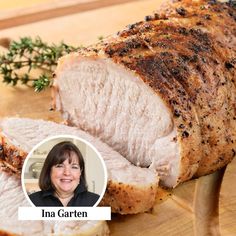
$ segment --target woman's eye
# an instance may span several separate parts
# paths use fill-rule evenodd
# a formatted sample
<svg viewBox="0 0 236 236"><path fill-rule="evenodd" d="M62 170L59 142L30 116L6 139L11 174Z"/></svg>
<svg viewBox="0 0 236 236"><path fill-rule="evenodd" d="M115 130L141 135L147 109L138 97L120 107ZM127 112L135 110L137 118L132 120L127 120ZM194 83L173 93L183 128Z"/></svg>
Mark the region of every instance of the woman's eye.
<svg viewBox="0 0 236 236"><path fill-rule="evenodd" d="M55 167L58 168L60 168L64 166L61 164L56 164Z"/></svg>
<svg viewBox="0 0 236 236"><path fill-rule="evenodd" d="M73 165L72 168L75 169L79 169L79 166L77 165Z"/></svg>

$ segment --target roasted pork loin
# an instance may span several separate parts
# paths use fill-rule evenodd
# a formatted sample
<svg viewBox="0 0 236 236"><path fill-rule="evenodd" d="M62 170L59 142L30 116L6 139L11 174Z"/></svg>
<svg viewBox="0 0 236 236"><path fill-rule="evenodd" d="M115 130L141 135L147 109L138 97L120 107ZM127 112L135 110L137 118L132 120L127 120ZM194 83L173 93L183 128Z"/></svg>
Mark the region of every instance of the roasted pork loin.
<svg viewBox="0 0 236 236"><path fill-rule="evenodd" d="M199 1L180 0L173 3L151 16L147 16L144 21L129 25L126 29L96 45L82 49L59 60L54 83L54 101L56 106L70 125L76 126L99 138L135 165L157 170L162 184L168 187L174 187L179 183L192 178L208 174L228 164L236 154L236 85L235 74L236 52L236 11L234 3L222 3L215 1Z"/></svg>
<svg viewBox="0 0 236 236"><path fill-rule="evenodd" d="M131 163L118 153L110 148L109 146L88 134L76 128L70 127L52 122L48 121L27 119L27 118L7 118L0 121L0 144L2 148L1 159L2 163L11 170L16 173L20 173L24 159L29 151L39 142L48 137L58 135L74 135L84 139L91 143L100 153L105 162L108 173L108 183L106 191L102 201L101 205L111 206L113 212L124 214L131 214L144 212L150 209L154 204L156 196L156 192L158 185L158 178L155 171L145 168L137 167Z"/></svg>

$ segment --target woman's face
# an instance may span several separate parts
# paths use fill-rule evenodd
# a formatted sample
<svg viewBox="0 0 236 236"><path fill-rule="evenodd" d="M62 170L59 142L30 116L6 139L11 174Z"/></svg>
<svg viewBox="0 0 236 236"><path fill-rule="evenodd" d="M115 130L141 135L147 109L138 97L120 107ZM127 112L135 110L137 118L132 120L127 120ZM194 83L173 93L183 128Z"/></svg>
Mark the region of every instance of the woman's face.
<svg viewBox="0 0 236 236"><path fill-rule="evenodd" d="M55 188L56 192L60 195L64 195L73 194L74 191L80 182L81 171L80 168L77 156L75 153L72 153L72 160L70 164L69 162L69 158L66 159L63 163L59 164L53 166L51 170L51 181Z"/></svg>

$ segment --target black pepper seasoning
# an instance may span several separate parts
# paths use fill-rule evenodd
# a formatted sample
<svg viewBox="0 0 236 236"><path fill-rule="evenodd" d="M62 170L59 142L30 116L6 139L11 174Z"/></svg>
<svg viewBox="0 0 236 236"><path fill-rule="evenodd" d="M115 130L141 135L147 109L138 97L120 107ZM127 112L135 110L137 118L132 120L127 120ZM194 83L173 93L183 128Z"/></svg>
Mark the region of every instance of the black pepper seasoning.
<svg viewBox="0 0 236 236"><path fill-rule="evenodd" d="M209 20L211 20L211 16L208 14L207 13L204 17L204 19Z"/></svg>
<svg viewBox="0 0 236 236"><path fill-rule="evenodd" d="M176 8L176 11L179 15L184 16L186 15L187 11L182 7L178 8Z"/></svg>
<svg viewBox="0 0 236 236"><path fill-rule="evenodd" d="M182 137L185 138L189 137L189 133L186 131L185 130L182 134Z"/></svg>
<svg viewBox="0 0 236 236"><path fill-rule="evenodd" d="M0 159L5 159L4 156L4 150L2 145L0 143Z"/></svg>
<svg viewBox="0 0 236 236"><path fill-rule="evenodd" d="M228 69L234 68L234 66L231 62L227 61L226 63L225 61L225 67Z"/></svg>
<svg viewBox="0 0 236 236"><path fill-rule="evenodd" d="M174 110L174 116L176 117L180 117L180 111L176 110Z"/></svg>
<svg viewBox="0 0 236 236"><path fill-rule="evenodd" d="M156 20L160 19L160 15L158 13L154 13L154 19Z"/></svg>
<svg viewBox="0 0 236 236"><path fill-rule="evenodd" d="M214 5L218 2L215 0L211 0L207 2L209 3L207 4Z"/></svg>
<svg viewBox="0 0 236 236"><path fill-rule="evenodd" d="M150 21L154 18L152 16L148 15L146 16L145 16L144 20L146 21Z"/></svg>
<svg viewBox="0 0 236 236"><path fill-rule="evenodd" d="M130 30L134 29L135 25L136 24L130 24L126 27Z"/></svg>

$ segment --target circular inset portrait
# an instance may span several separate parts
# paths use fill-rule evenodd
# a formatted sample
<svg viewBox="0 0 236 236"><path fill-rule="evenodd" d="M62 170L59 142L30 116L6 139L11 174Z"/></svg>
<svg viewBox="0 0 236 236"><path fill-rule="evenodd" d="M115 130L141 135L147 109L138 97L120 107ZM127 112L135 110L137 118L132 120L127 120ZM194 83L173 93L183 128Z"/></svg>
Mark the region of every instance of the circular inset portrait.
<svg viewBox="0 0 236 236"><path fill-rule="evenodd" d="M91 144L84 140L70 135L61 135L45 139L33 148L25 160L22 173L22 184L24 192L31 203L31 205L43 207L57 206L60 207L72 206L74 207L79 206L84 207L93 206L97 206L101 200L105 192L107 181L107 173L104 161L99 153Z"/></svg>

